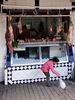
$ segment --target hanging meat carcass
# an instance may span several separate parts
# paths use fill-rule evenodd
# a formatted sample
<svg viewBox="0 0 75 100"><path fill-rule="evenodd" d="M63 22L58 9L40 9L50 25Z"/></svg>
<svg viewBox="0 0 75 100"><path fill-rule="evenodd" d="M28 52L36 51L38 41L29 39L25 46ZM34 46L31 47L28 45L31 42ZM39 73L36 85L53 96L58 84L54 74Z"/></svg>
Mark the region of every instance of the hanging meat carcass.
<svg viewBox="0 0 75 100"><path fill-rule="evenodd" d="M7 47L9 48L9 52L12 53L13 53L13 48L12 43L14 40L13 29L11 23L12 17L10 15L8 18L8 22L7 31L5 35L6 43Z"/></svg>

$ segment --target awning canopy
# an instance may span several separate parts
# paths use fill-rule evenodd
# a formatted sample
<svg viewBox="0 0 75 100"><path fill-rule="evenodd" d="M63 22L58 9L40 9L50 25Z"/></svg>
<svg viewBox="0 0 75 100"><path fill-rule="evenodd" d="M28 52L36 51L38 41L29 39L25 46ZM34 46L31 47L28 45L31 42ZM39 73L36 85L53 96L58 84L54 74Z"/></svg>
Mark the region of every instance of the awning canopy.
<svg viewBox="0 0 75 100"><path fill-rule="evenodd" d="M7 0L9 1L4 0L3 3L3 5L1 5L2 8L7 9L35 9L35 0Z"/></svg>
<svg viewBox="0 0 75 100"><path fill-rule="evenodd" d="M34 7L35 5L35 0L3 0L3 5L10 5L21 6L25 6Z"/></svg>
<svg viewBox="0 0 75 100"><path fill-rule="evenodd" d="M35 6L35 0L7 0L9 1L4 0L3 4L1 6L1 12L3 12L3 9L12 10L16 10L14 9L20 10L21 9L23 13L23 10L29 10L27 9L32 10L30 9L35 10L35 8L39 8L39 10L43 10L41 9L45 10L43 9L47 10L49 9L50 10L54 10L52 9L56 10L56 9L60 11L60 10L64 9L62 10L66 9L71 10L72 8L72 2L69 0L39 0L39 5L37 6Z"/></svg>
<svg viewBox="0 0 75 100"><path fill-rule="evenodd" d="M39 8L42 9L71 9L72 8L72 4L70 0L39 0Z"/></svg>

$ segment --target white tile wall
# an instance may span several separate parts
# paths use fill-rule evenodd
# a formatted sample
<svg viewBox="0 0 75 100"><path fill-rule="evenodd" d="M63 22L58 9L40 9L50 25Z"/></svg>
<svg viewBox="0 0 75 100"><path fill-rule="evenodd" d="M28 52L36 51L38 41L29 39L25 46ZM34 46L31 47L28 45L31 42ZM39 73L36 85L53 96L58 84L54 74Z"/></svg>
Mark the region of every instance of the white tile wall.
<svg viewBox="0 0 75 100"><path fill-rule="evenodd" d="M1 15L0 13L0 81L3 81L4 79L4 61L6 49L5 43L5 39L6 25L6 19L5 15Z"/></svg>
<svg viewBox="0 0 75 100"><path fill-rule="evenodd" d="M39 5L41 7L54 7L54 8L58 7L62 7L66 8L67 7L71 7L71 1L69 0L40 0Z"/></svg>
<svg viewBox="0 0 75 100"><path fill-rule="evenodd" d="M73 45L74 45L73 49L74 57L74 62L75 60L75 11L74 11L72 12L71 13L71 20L73 24Z"/></svg>
<svg viewBox="0 0 75 100"><path fill-rule="evenodd" d="M9 0L7 1L3 0L3 4L5 5L8 4L6 5L11 5L24 6L34 6L35 4L35 0Z"/></svg>

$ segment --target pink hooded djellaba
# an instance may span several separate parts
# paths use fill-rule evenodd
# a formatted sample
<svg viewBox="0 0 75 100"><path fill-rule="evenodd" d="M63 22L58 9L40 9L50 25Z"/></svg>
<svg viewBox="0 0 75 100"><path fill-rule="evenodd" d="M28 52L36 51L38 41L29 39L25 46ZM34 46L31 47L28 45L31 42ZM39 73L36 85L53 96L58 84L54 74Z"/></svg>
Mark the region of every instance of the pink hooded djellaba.
<svg viewBox="0 0 75 100"><path fill-rule="evenodd" d="M55 74L58 76L60 76L59 72L57 72L54 68L54 62L52 60L48 60L45 64L42 65L41 70L44 72L49 72L50 70Z"/></svg>

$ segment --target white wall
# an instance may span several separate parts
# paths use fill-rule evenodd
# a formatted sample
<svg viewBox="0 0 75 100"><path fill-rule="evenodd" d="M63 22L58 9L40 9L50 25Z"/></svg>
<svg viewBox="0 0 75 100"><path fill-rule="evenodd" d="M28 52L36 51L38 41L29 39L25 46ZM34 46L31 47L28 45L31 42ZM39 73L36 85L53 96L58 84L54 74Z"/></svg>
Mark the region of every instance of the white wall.
<svg viewBox="0 0 75 100"><path fill-rule="evenodd" d="M75 60L75 11L74 11L72 12L71 13L71 20L73 24L73 45L74 45L73 49L74 57L74 62Z"/></svg>
<svg viewBox="0 0 75 100"><path fill-rule="evenodd" d="M9 0L7 1L3 0L3 4L6 5L10 5L23 6L30 6L31 7L35 5L35 0Z"/></svg>
<svg viewBox="0 0 75 100"><path fill-rule="evenodd" d="M4 61L6 48L5 43L5 39L6 25L6 19L5 15L1 15L0 13L0 82L4 80Z"/></svg>

